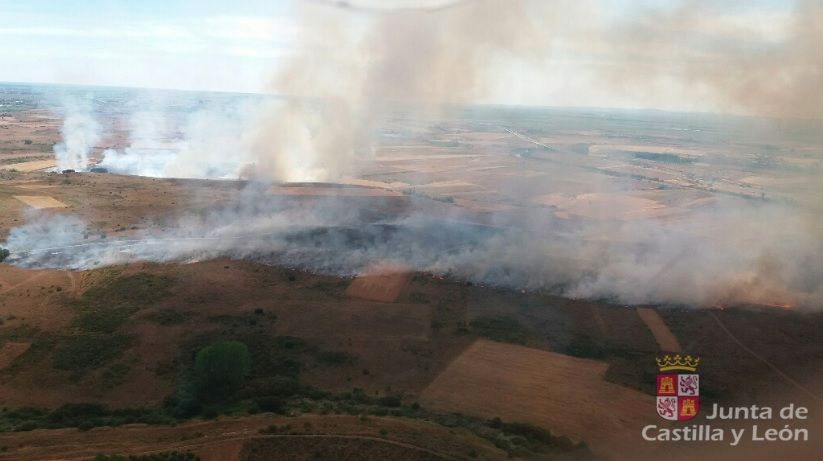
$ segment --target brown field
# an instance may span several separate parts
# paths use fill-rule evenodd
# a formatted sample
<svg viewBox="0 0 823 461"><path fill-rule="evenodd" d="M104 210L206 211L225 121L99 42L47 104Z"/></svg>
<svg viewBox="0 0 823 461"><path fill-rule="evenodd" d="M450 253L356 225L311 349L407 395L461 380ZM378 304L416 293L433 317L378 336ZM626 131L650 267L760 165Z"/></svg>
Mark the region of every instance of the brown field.
<svg viewBox="0 0 823 461"><path fill-rule="evenodd" d="M538 203L555 207L559 216L564 217L571 215L582 216L595 219L634 219L655 216L665 209L664 205L650 199L623 194L610 194L588 193L575 196L568 196L561 194L552 194L536 198Z"/></svg>
<svg viewBox="0 0 823 461"><path fill-rule="evenodd" d="M406 283L407 273L403 268L398 267L380 266L366 271L362 274L357 276L348 287L346 291L346 295L356 298L367 300L385 302L395 302Z"/></svg>
<svg viewBox="0 0 823 461"><path fill-rule="evenodd" d="M6 368L18 357L29 349L32 343L28 342L12 342L10 341L0 346L0 369Z"/></svg>
<svg viewBox="0 0 823 461"><path fill-rule="evenodd" d="M648 308L637 308L637 314L653 334L662 351L673 352L680 353L682 349L680 344L677 339L657 312L656 310Z"/></svg>
<svg viewBox="0 0 823 461"><path fill-rule="evenodd" d="M78 281L75 273L64 271L37 271L25 270L7 265L0 265L0 316L4 321L3 325L10 328L26 325L31 327L48 329L64 327L73 314L59 305L58 300L63 294L72 293L77 289Z"/></svg>
<svg viewBox="0 0 823 461"><path fill-rule="evenodd" d="M64 208L68 206L66 204L49 196L13 196L18 200L33 208L39 209L54 208Z"/></svg>
<svg viewBox="0 0 823 461"><path fill-rule="evenodd" d="M113 274L125 275L147 273L172 277L176 282L173 296L135 315L122 331L135 337L136 341L119 361L131 364L121 384L113 388L107 385L101 369L84 375L79 381L69 372L53 369L49 356L30 360L24 355L14 372L0 377L0 406L36 405L54 407L66 402L100 401L115 406L152 405L162 400L172 389L170 377L154 373L160 363L172 363L182 342L200 334L217 331L255 316L256 308L277 319L245 327L251 331L300 337L326 349L344 351L358 357L356 364L307 370L305 376L306 383L339 391L359 387L382 394L388 386L397 391L415 392L423 388L446 363L461 350L465 342L463 338L431 340L432 306L405 300L394 303L364 302L345 295L349 280L310 274L237 261L216 260L196 264L159 266L138 264L125 267L82 272L54 271L30 271L0 264L0 318L5 319L0 331L30 327L18 342L34 340L41 334L53 335L65 332L78 312L65 299L101 282ZM166 309L180 310L186 319L182 324L160 325L149 319L151 313ZM412 352L422 348L436 348L439 352L428 359Z"/></svg>
<svg viewBox="0 0 823 461"><path fill-rule="evenodd" d="M28 190L35 190L52 189L57 187L56 185L36 184L18 184L14 186L19 189Z"/></svg>
<svg viewBox="0 0 823 461"><path fill-rule="evenodd" d="M414 339L426 339L429 334L431 313L429 308L404 303L396 304L346 302L331 313L325 305L305 305L303 309L277 314L281 327L294 334L305 337L332 339L347 339L398 340L403 338Z"/></svg>
<svg viewBox="0 0 823 461"><path fill-rule="evenodd" d="M514 345L478 340L454 361L421 393L423 403L439 410L479 414L489 418L500 417L506 420L528 421L577 440L584 440L596 452L604 453L617 447L621 450L631 450L637 433L636 428L653 421L653 399L648 395L607 382L602 378L609 365L605 363Z"/></svg>
<svg viewBox="0 0 823 461"><path fill-rule="evenodd" d="M37 161L29 161L4 165L0 165L0 169L11 170L16 170L20 172L30 172L49 169L56 167L56 162L53 160L39 160Z"/></svg>

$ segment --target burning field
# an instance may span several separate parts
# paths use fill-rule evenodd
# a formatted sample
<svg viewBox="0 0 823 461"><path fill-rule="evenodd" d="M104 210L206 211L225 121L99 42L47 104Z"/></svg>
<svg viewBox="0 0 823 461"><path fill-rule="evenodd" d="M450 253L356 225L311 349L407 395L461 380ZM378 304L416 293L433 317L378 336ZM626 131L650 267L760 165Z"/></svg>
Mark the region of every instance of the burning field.
<svg viewBox="0 0 823 461"><path fill-rule="evenodd" d="M263 459L659 459L663 458L756 459L775 453L746 440L740 448L640 442L642 426L679 427L655 415L656 360L661 353L700 355L700 413L690 422L731 429L736 422L707 419L710 406L801 405L809 408L809 428L821 427L823 404L823 142L820 79L820 5L802 1L780 14L743 16L709 4L615 10L597 2L469 1L383 2L359 1L292 4L284 23L226 14L169 28L143 22L119 35L98 27L66 34L101 42L175 36L180 46L138 46L139 50L217 49L258 63L277 55L275 70L255 94L0 83L0 459L87 459L97 454L167 458L248 460ZM806 444L787 446L781 456L806 460L821 435ZM0 35L40 34L46 27L0 29ZM208 47L188 43L208 30ZM542 107L542 91L562 108ZM213 73L187 69L173 77Z"/></svg>

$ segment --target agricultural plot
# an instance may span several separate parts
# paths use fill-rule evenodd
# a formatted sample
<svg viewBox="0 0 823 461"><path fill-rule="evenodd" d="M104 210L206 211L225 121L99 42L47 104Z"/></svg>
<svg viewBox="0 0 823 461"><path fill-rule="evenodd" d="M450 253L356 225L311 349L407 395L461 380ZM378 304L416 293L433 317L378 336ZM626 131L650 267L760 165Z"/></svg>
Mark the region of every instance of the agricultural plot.
<svg viewBox="0 0 823 461"><path fill-rule="evenodd" d="M578 440L584 440L596 452L611 447L620 447L621 451L632 449L635 432L633 428L640 427L655 416L649 409L653 408L653 397L606 381L602 378L607 368L605 363L509 344L478 340L448 366L422 393L421 399L424 404L441 411L450 411L529 422Z"/></svg>
<svg viewBox="0 0 823 461"><path fill-rule="evenodd" d="M16 199L35 209L60 208L66 208L68 205L49 196L37 196L21 195L19 196L15 196Z"/></svg>

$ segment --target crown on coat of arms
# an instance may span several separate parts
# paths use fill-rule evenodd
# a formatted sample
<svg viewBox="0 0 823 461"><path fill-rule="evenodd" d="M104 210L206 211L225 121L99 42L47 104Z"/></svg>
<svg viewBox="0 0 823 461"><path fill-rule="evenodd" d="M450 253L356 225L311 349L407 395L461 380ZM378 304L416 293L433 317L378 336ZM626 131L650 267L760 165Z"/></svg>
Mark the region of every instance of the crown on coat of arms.
<svg viewBox="0 0 823 461"><path fill-rule="evenodd" d="M656 360L660 371L668 371L677 370L690 371L695 372L700 362L700 357L693 357L690 355L682 356L678 354L674 356L666 355L662 358L657 358Z"/></svg>

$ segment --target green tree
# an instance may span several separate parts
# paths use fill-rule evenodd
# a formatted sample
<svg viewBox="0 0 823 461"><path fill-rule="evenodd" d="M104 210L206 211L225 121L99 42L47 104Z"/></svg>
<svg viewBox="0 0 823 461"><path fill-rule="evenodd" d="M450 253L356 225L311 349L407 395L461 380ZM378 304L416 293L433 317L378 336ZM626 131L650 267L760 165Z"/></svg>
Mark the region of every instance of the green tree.
<svg viewBox="0 0 823 461"><path fill-rule="evenodd" d="M197 382L197 390L201 400L206 401L218 401L232 396L243 384L251 364L250 354L246 345L237 341L219 341L203 348L196 354L195 363L195 374Z"/></svg>

